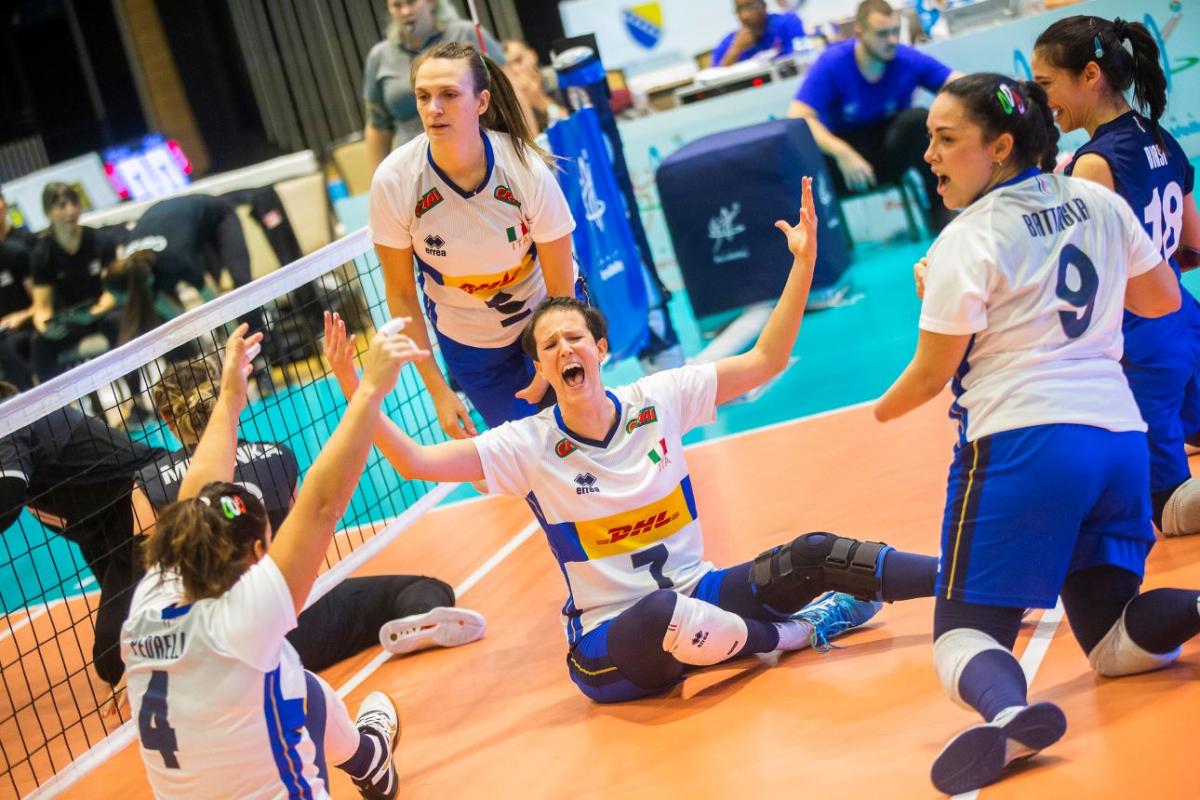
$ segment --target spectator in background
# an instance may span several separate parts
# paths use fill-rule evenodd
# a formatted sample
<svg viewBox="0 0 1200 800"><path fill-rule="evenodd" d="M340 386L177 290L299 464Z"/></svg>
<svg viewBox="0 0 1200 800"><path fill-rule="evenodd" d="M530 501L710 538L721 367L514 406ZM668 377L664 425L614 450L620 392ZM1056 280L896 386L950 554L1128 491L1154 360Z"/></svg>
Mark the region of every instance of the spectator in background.
<svg viewBox="0 0 1200 800"><path fill-rule="evenodd" d="M25 227L14 227L9 220L7 203L0 191L0 380L8 381L22 391L32 386L31 353L33 307L30 294L32 287L29 266L29 251L35 239Z"/></svg>
<svg viewBox="0 0 1200 800"><path fill-rule="evenodd" d="M711 61L712 66L728 66L755 56L764 51L774 50L779 56L793 53L793 39L806 36L802 20L792 12L780 13L767 13L765 0L735 0L734 5L741 27L728 35L717 45L712 54Z"/></svg>
<svg viewBox="0 0 1200 800"><path fill-rule="evenodd" d="M215 296L206 283L206 275L211 275L215 284L219 283L222 270L227 270L236 288L251 281L250 259L242 228L233 205L224 199L202 194L195 194L165 199L149 207L138 220L122 250L122 257L108 267L106 277L111 291L123 300L125 307L118 338L122 343L181 313L183 303L177 288L180 283L191 285L206 301Z"/></svg>
<svg viewBox="0 0 1200 800"><path fill-rule="evenodd" d="M51 223L48 231L37 240L30 257L33 288L33 306L32 321L37 333L32 344L32 356L37 377L43 382L62 372L60 357L91 333L102 332L111 344L117 341L121 313L116 298L103 287L102 265L109 262L115 253L115 244L93 229L80 225L81 204L77 191L67 183L53 182L45 187L42 198L44 211Z"/></svg>
<svg viewBox="0 0 1200 800"><path fill-rule="evenodd" d="M929 201L929 230L939 232L951 218L936 191L936 179L922 160L927 142L925 128L927 109L912 106L912 95L918 86L936 94L942 86L960 75L930 56L899 43L900 17L885 0L862 0L855 16L855 38L826 48L810 69L789 108L789 116L805 118L818 146L825 155L838 195L866 191L880 182L896 183L909 168L915 167L922 176Z"/></svg>
<svg viewBox="0 0 1200 800"><path fill-rule="evenodd" d="M557 78L553 70L540 68L537 53L521 40L507 39L503 42L505 61L504 70L510 81L525 114L527 125L535 134L545 130L553 120L567 116L567 112L559 107L553 96L557 89Z"/></svg>
<svg viewBox="0 0 1200 800"><path fill-rule="evenodd" d="M410 73L413 59L428 48L444 42L464 42L478 46L474 24L468 20L461 20L447 0L386 0L391 20L386 39L376 44L368 54L364 72L363 90L368 112L364 132L372 174L396 144L401 145L423 132L411 83ZM484 30L483 37L487 55L499 64L504 65L503 49L493 36Z"/></svg>

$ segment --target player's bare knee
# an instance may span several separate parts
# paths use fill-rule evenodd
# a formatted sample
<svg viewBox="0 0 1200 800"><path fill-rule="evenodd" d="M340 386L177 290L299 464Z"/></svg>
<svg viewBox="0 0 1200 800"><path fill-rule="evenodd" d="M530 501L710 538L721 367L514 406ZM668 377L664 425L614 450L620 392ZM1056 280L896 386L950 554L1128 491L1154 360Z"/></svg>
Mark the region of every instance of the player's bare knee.
<svg viewBox="0 0 1200 800"><path fill-rule="evenodd" d="M797 537L792 543L775 547L757 556L751 569L750 578L759 601L780 613L794 613L824 591L843 592L864 600L879 600L881 591L880 568L883 558L891 548L883 543L862 541L824 532L810 532Z"/></svg>
<svg viewBox="0 0 1200 800"><path fill-rule="evenodd" d="M1186 536L1200 533L1200 480L1190 478L1174 490L1163 509L1161 528L1165 536Z"/></svg>
<svg viewBox="0 0 1200 800"><path fill-rule="evenodd" d="M1111 678L1137 674L1158 670L1170 665L1180 656L1181 648L1162 654L1151 653L1140 646L1130 637L1125 624L1125 613L1120 616L1105 636L1088 654L1088 659L1091 666L1098 674Z"/></svg>

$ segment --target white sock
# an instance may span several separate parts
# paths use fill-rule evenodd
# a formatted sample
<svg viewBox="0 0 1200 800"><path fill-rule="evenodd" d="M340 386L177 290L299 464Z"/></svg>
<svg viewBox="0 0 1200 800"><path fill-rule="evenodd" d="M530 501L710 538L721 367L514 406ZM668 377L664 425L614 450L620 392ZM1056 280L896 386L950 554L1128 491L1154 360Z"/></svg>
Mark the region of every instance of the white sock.
<svg viewBox="0 0 1200 800"><path fill-rule="evenodd" d="M997 713L990 723L1000 726L1004 725L1027 706L1022 706L1018 705L1008 707Z"/></svg>
<svg viewBox="0 0 1200 800"><path fill-rule="evenodd" d="M809 640L813 632L813 627L809 622L795 619L773 623L779 634L778 649L789 651L799 650L809 646Z"/></svg>

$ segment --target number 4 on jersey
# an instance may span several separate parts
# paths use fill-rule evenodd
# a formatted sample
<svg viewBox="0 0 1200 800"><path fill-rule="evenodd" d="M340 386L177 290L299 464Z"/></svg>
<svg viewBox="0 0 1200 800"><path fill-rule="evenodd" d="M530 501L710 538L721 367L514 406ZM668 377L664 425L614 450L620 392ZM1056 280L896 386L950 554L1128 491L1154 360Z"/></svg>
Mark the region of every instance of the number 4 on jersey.
<svg viewBox="0 0 1200 800"><path fill-rule="evenodd" d="M169 724L168 719L167 693L168 689L168 672L156 670L152 672L148 686L142 700L138 722L140 739L145 750L158 752L162 755L165 767L171 769L180 769L176 754L178 747L176 732Z"/></svg>

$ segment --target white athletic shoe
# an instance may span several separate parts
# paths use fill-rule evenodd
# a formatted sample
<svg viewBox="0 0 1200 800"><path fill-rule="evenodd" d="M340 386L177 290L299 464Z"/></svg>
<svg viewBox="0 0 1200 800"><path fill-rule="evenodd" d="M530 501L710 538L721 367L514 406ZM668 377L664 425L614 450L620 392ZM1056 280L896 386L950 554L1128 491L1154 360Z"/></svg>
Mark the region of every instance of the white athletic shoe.
<svg viewBox="0 0 1200 800"><path fill-rule="evenodd" d="M398 779L394 765L394 754L400 735L400 724L398 712L390 696L383 692L377 691L368 694L359 707L355 725L361 732L369 730L379 734L387 749L366 779L352 781L365 800L392 800L398 792Z"/></svg>
<svg viewBox="0 0 1200 800"><path fill-rule="evenodd" d="M381 626L379 636L381 646L390 653L396 655L407 654L426 647L454 647L478 640L484 636L486 631L486 620L479 612L455 607L437 607L427 612L390 621Z"/></svg>

